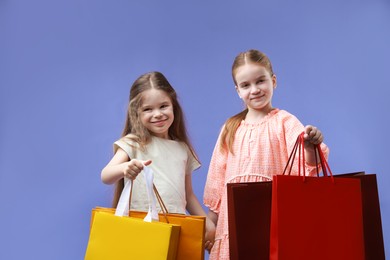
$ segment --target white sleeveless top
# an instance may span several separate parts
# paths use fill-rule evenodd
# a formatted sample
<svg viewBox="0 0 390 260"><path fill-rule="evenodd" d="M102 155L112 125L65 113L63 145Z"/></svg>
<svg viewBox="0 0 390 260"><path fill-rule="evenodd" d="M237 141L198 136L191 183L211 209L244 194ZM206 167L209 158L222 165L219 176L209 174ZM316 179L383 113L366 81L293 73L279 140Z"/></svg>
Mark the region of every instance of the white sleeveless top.
<svg viewBox="0 0 390 260"><path fill-rule="evenodd" d="M149 166L154 172L154 183L164 202L167 208L169 213L173 213L186 214L185 174L191 174L195 170L200 167L200 163L195 158L185 143L161 138L153 136L151 141L146 147L145 151L140 150L137 143L129 139L123 138L114 143L114 151L121 147L128 155L130 159L147 160L153 160ZM137 177L133 183L133 188L130 209L140 211L148 211L148 200L143 172L141 172ZM159 204L158 209L160 210Z"/></svg>

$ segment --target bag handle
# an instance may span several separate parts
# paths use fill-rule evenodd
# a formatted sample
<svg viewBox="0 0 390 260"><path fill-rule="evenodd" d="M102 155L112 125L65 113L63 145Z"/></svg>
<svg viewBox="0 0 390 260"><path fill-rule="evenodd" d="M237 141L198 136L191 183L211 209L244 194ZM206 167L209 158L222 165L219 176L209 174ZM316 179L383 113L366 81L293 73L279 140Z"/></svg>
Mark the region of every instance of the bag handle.
<svg viewBox="0 0 390 260"><path fill-rule="evenodd" d="M167 217L168 211L160 195L157 190L157 189L153 183L154 174L151 168L144 166L144 173L149 204L148 214L144 219L144 221L150 222L159 220L157 209L156 205L156 197L160 205L166 220L168 224L169 222ZM130 210L133 181L128 178L124 178L124 186L116 208L115 215L118 216L125 216L129 215ZM154 196L154 192L157 197Z"/></svg>
<svg viewBox="0 0 390 260"><path fill-rule="evenodd" d="M302 176L305 181L305 167L306 163L304 147L304 131L303 133L299 134L292 150L289 156L288 161L283 171L283 175L285 175L288 168L289 168L288 175L292 174L291 173L292 169L297 152L298 152L298 176L301 176L301 168L302 170ZM330 168L328 163L322 151L320 143L316 145L313 145L314 149L316 165L316 170L317 176L319 176L318 159L319 155L319 159L322 169L323 175L326 177L330 176L334 181L333 176Z"/></svg>
<svg viewBox="0 0 390 260"><path fill-rule="evenodd" d="M131 196L133 183L131 179L125 178L124 179L124 187L121 193L121 195L118 202L115 213L116 216L125 216L127 215L129 211L130 203Z"/></svg>
<svg viewBox="0 0 390 260"><path fill-rule="evenodd" d="M162 210L167 223L169 223L169 222L166 215L168 211L158 191L153 182L154 176L153 170L150 168L146 166L144 166L144 174L146 183L146 187L148 195L149 201L149 210L147 215L144 219L144 221L150 222L159 220L156 204L156 196Z"/></svg>

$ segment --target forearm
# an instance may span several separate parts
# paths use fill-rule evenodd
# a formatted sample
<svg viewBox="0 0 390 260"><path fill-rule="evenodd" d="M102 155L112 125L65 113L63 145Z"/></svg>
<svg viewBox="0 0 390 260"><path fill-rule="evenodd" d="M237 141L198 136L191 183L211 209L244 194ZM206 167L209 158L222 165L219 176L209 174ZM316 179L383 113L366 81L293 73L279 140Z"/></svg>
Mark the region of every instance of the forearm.
<svg viewBox="0 0 390 260"><path fill-rule="evenodd" d="M317 150L315 146L319 145L321 149L322 149L321 145L324 139L322 134L320 130L313 126L309 125L305 127L305 131L303 136L304 140L305 156L306 162L310 165L317 165L315 164L319 162L319 155Z"/></svg>
<svg viewBox="0 0 390 260"><path fill-rule="evenodd" d="M316 165L317 162L317 165L320 161L319 155L317 150L316 149L315 150L313 145L310 146L312 147L305 147L305 159L307 164L312 165Z"/></svg>
<svg viewBox="0 0 390 260"><path fill-rule="evenodd" d="M101 179L103 183L108 184L113 184L124 177L124 167L123 162L122 164L114 165L108 165L104 168L103 169L101 173Z"/></svg>
<svg viewBox="0 0 390 260"><path fill-rule="evenodd" d="M209 210L207 216L212 222L216 225L218 221L218 214L211 210Z"/></svg>
<svg viewBox="0 0 390 260"><path fill-rule="evenodd" d="M209 217L205 212L202 207L195 195L194 195L192 191L191 194L187 196L187 210L188 210L190 214L195 215L205 216L206 217L205 222L205 249L209 251L210 251L213 246L215 237L216 226L214 221L211 219Z"/></svg>
<svg viewBox="0 0 390 260"><path fill-rule="evenodd" d="M205 212L196 196L194 195L196 194L192 193L188 195L187 195L186 199L187 201L186 210L192 215L207 216L206 212Z"/></svg>
<svg viewBox="0 0 390 260"><path fill-rule="evenodd" d="M187 198L187 210L191 215L206 216L206 228L212 226L213 226L216 224L216 220L215 222L214 219L210 219L208 214L206 214L206 213L198 200L195 195L196 194L193 194L188 197Z"/></svg>

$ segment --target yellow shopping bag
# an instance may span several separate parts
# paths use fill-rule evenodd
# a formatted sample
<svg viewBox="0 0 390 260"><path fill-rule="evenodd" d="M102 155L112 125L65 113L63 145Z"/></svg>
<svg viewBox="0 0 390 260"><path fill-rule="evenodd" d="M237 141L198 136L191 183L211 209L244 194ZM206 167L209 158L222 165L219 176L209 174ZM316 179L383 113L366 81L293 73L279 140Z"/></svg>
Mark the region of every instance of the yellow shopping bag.
<svg viewBox="0 0 390 260"><path fill-rule="evenodd" d="M180 229L180 225L168 223L159 222L159 218L156 205L156 200L153 194L153 172L145 167L145 175L146 185L149 202L149 210L143 220L141 219L127 216L130 205L132 182L129 178L125 180L125 186L122 192L115 212L111 210L103 209L93 211L91 225L90 235L85 257L85 260L122 260L126 259L149 260L172 260L176 259L177 248L179 239Z"/></svg>
<svg viewBox="0 0 390 260"><path fill-rule="evenodd" d="M95 211L85 258L85 260L108 260L143 259L148 260L152 259L171 260L176 259L176 255L180 231L180 226L178 225L159 222L146 222L139 218L115 216L113 211L111 212L105 211Z"/></svg>
<svg viewBox="0 0 390 260"><path fill-rule="evenodd" d="M204 260L204 252L205 218L204 216L198 216L175 214L166 214L160 213L159 216L160 222L161 222L179 225L181 226L176 259L179 260ZM101 212L105 212L110 214L114 214L115 210L114 208L109 208L96 207L92 211L91 223L94 223L94 217L97 213ZM143 219L147 214L147 212L135 211L131 210L128 215L134 218Z"/></svg>
<svg viewBox="0 0 390 260"><path fill-rule="evenodd" d="M125 219L144 219L158 221L160 224L171 225L172 229L169 245L169 253L166 259L171 259L171 253L177 245L176 258L172 259L182 260L204 260L204 247L205 225L206 217L202 216L194 216L178 214L169 214L159 194L153 184L153 173L145 166L144 171L149 200L149 212L133 211L129 211L129 200L131 192L131 181L127 180L116 209L110 208L97 207L92 210L90 238L87 249L86 260L103 259L105 258L94 258L89 251L95 252L95 241L93 229L97 229L96 225L103 225L107 227L112 225L107 223L99 224L102 221L94 219L106 218L101 215L105 215L110 215L115 218L114 214L122 217L122 221ZM143 255L139 258L132 254L127 254L127 258L121 255L119 259L162 259L147 255ZM157 214L153 193L153 188L164 213ZM176 238L177 226L180 226L180 235L177 243ZM143 246L138 246L135 250L142 251ZM114 235L112 241L117 241L119 237ZM131 230L130 225L135 225L126 222L126 226ZM108 244L104 246L113 249L113 245ZM104 259L116 259L111 253L110 257ZM163 239L167 240L166 238L157 238L160 244ZM150 243L146 246L151 250ZM127 235L123 240L128 240ZM129 248L127 243L125 249ZM165 232L157 231L163 234ZM158 222L151 222L154 224Z"/></svg>

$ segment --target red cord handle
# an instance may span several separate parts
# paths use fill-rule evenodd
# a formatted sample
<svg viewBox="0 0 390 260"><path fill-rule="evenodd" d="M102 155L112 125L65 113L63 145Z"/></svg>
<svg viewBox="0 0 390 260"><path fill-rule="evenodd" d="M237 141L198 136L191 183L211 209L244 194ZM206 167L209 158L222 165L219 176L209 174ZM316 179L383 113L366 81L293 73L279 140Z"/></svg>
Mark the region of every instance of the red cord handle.
<svg viewBox="0 0 390 260"><path fill-rule="evenodd" d="M301 176L301 169L302 171L303 180L305 180L305 169L306 161L304 147L304 132L300 133L298 136L296 142L291 152L287 163L283 172L283 175L285 175L288 168L289 168L288 175L292 175L291 174L292 169L297 152L298 152L298 176ZM314 146L314 150L316 163L316 172L318 177L319 175L318 159L317 154L318 154L323 174L326 177L331 177L333 181L334 181L332 172L327 161L326 160L325 156L322 151L320 143Z"/></svg>

